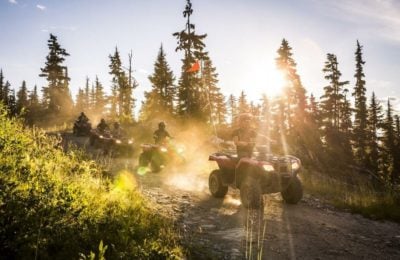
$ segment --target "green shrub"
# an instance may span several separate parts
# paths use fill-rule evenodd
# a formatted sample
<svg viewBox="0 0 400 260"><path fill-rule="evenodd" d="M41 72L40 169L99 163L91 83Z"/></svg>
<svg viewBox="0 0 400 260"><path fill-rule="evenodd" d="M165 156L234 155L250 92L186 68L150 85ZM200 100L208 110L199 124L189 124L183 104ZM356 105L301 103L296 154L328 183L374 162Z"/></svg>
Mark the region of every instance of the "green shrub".
<svg viewBox="0 0 400 260"><path fill-rule="evenodd" d="M41 130L24 128L23 124L17 119L9 119L0 103L0 255L6 258L74 259L97 251L101 240L104 244L100 253L109 259L124 258L152 258L173 259L182 257L182 250L178 243L178 237L171 228L172 222L154 213L135 189L135 181L133 175L123 171L115 181L101 174L101 169L92 161L85 159L80 151L72 150L65 154L57 145L58 140L47 137Z"/></svg>

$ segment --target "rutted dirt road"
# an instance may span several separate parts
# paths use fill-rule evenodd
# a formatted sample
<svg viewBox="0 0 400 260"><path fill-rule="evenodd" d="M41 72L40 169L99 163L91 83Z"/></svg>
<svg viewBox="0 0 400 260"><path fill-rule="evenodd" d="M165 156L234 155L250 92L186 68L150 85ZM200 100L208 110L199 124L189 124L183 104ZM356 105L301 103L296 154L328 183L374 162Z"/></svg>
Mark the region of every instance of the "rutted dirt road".
<svg viewBox="0 0 400 260"><path fill-rule="evenodd" d="M174 177L188 185L176 186L173 182L164 181L161 175L150 174L140 178L141 187L143 194L156 204L159 210L165 214L174 218L181 228L185 243L191 250L191 258L196 259L293 259L400 259L400 225L390 222L379 222L370 220L358 215L338 211L307 195L298 205L290 205L284 204L279 194L266 196L264 212L249 212L240 206L239 193L231 190L224 200L212 198L207 189L192 191L188 189L195 183L200 187L206 188L207 176L195 176L190 179L187 175Z"/></svg>
<svg viewBox="0 0 400 260"><path fill-rule="evenodd" d="M135 175L141 191L153 204L159 212L174 219L181 232L184 244L190 251L189 259L368 259L400 259L400 225L392 222L380 222L367 219L362 216L339 211L306 194L301 202L297 205L288 205L283 202L279 194L266 196L264 211L246 211L240 204L239 195L237 191L230 190L224 200L216 199L211 196L208 190L208 178L207 171L194 173L190 170L165 169L160 174L148 173L144 175ZM120 160L114 164L134 169L131 159L122 164Z"/></svg>

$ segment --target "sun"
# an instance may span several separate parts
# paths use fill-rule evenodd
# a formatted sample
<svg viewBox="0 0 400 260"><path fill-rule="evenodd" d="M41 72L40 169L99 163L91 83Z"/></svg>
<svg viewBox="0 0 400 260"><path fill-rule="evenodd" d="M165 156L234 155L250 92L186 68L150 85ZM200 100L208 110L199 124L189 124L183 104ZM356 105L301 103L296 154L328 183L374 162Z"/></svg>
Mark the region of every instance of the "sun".
<svg viewBox="0 0 400 260"><path fill-rule="evenodd" d="M275 97L283 94L283 90L285 85L286 85L286 81L284 75L282 71L276 68L271 68L266 74L266 87L265 94L270 97Z"/></svg>

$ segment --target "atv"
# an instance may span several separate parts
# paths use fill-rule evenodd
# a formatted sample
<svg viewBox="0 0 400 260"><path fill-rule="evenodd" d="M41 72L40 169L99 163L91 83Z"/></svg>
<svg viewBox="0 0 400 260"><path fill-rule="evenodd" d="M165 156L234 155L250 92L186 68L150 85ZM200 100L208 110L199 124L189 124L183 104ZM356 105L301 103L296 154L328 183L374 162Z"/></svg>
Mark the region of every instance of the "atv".
<svg viewBox="0 0 400 260"><path fill-rule="evenodd" d="M89 136L92 128L90 122L86 121L78 122L80 121L75 121L74 123L73 130L73 134L76 136Z"/></svg>
<svg viewBox="0 0 400 260"><path fill-rule="evenodd" d="M301 168L301 160L291 155L281 156L267 154L267 146L258 146L257 150L251 158L246 158L238 159L236 154L224 152L218 152L209 156L209 160L217 163L219 168L211 172L209 178L209 189L212 195L217 198L223 198L227 193L229 187L236 189L240 189L240 196L242 204L245 208L258 208L263 207L263 194L276 193L280 192L285 202L291 204L297 204L301 199L303 195L302 185L297 175Z"/></svg>
<svg viewBox="0 0 400 260"><path fill-rule="evenodd" d="M185 163L185 158L183 157L183 153L184 149L176 147L170 143L166 143L164 144L141 144L142 150L143 150L139 157L139 167L146 167L150 166L151 171L156 173L161 171L166 165L172 162L177 163Z"/></svg>
<svg viewBox="0 0 400 260"><path fill-rule="evenodd" d="M119 156L129 156L133 155L134 149L134 143L133 139L125 137L118 137L112 136L110 141L106 144L108 144L107 148L107 152L111 151L114 155Z"/></svg>

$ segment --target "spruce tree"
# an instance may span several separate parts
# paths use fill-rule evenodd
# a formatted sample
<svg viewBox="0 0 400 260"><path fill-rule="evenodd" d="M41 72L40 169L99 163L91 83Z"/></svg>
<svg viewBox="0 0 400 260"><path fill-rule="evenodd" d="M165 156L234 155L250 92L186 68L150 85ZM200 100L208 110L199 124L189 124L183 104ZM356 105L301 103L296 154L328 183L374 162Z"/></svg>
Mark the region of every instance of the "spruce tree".
<svg viewBox="0 0 400 260"><path fill-rule="evenodd" d="M388 98L386 116L383 123L383 153L384 173L387 181L391 184L395 184L398 180L400 167L400 162L396 160L396 144L394 124L391 104Z"/></svg>
<svg viewBox="0 0 400 260"><path fill-rule="evenodd" d="M202 63L204 64L201 77L204 93L201 98L205 99L200 103L204 103L204 112L209 122L216 124L221 124L225 123L226 114L225 97L221 92L219 87L217 86L218 82L218 74L215 67L214 67L210 58L208 58Z"/></svg>
<svg viewBox="0 0 400 260"><path fill-rule="evenodd" d="M250 107L247 100L247 97L244 91L242 90L238 100L238 113L249 113L250 111Z"/></svg>
<svg viewBox="0 0 400 260"><path fill-rule="evenodd" d="M103 116L105 113L105 108L107 104L107 100L104 92L103 87L99 80L97 76L96 75L94 90L94 113L97 115Z"/></svg>
<svg viewBox="0 0 400 260"><path fill-rule="evenodd" d="M109 56L110 60L110 64L109 66L110 70L109 74L112 75L112 85L111 108L111 117L119 116L120 121L129 122L133 121L133 115L134 101L133 94L132 90L137 86L135 81L131 80L131 77L128 77L122 67L122 63L118 49L116 48L114 54Z"/></svg>
<svg viewBox="0 0 400 260"><path fill-rule="evenodd" d="M25 80L24 82L23 80L21 87L17 93L16 107L16 111L18 114L22 112L23 109L27 109L28 105L28 93Z"/></svg>
<svg viewBox="0 0 400 260"><path fill-rule="evenodd" d="M85 93L83 89L79 88L78 91L76 98L76 102L75 106L76 110L76 113L84 112L86 107L85 102Z"/></svg>
<svg viewBox="0 0 400 260"><path fill-rule="evenodd" d="M340 126L340 116L341 112L340 110L343 106L344 98L344 94L346 90L344 87L350 82L346 81L341 81L340 78L342 74L341 73L338 68L338 64L336 55L328 53L327 56L327 60L323 69L323 72L326 74L325 77L329 82L329 85L324 87L325 92L321 99L321 106L323 113L323 122L325 127L327 131L336 130L338 131Z"/></svg>
<svg viewBox="0 0 400 260"><path fill-rule="evenodd" d="M38 94L37 90L37 86L35 85L33 89L30 93L29 96L27 113L26 117L26 121L29 125L33 125L33 124L38 122L42 113L41 112L41 108Z"/></svg>
<svg viewBox="0 0 400 260"><path fill-rule="evenodd" d="M366 90L364 77L363 66L365 62L362 57L362 48L357 39L357 48L355 53L356 67L356 72L354 76L356 79L356 83L354 89L353 95L355 99L354 106L355 115L354 116L354 139L355 157L359 164L364 165L366 164L367 123L367 117L368 117L366 101Z"/></svg>
<svg viewBox="0 0 400 260"><path fill-rule="evenodd" d="M350 106L345 96L348 90L344 87L348 84L348 81L341 81L341 73L339 70L336 55L328 53L323 71L325 74L325 79L329 80L329 85L324 87L325 92L321 99L321 109L323 136L323 140L325 140L325 146L331 161L327 163L335 166L341 169L352 162L352 153L350 144L350 140L348 132L350 125L349 115L351 115ZM336 160L340 162L335 164L333 160Z"/></svg>
<svg viewBox="0 0 400 260"><path fill-rule="evenodd" d="M3 72L1 68L0 70L0 102L4 101L3 100L3 90L5 86Z"/></svg>
<svg viewBox="0 0 400 260"><path fill-rule="evenodd" d="M228 97L227 105L230 116L231 123L233 124L234 122L235 117L238 115L238 110L236 97L232 94Z"/></svg>
<svg viewBox="0 0 400 260"><path fill-rule="evenodd" d="M207 53L204 51L205 45L203 41L206 38L207 34L199 35L195 33L195 25L191 23L190 18L193 12L191 1L188 0L182 16L187 19L185 29L172 35L178 39L176 51L184 51L184 55L181 76L178 83L178 114L181 116L192 117L198 119L205 119L204 111L202 109L204 104L201 103L202 99L202 89L201 80L196 75L197 73L188 71L195 62L204 61L207 57Z"/></svg>
<svg viewBox="0 0 400 260"><path fill-rule="evenodd" d="M142 120L147 120L152 118L157 115L161 116L166 113L167 114L172 115L174 112L175 87L174 84L175 78L172 71L169 66L166 59L166 55L161 44L157 57L156 61L154 64L154 70L153 74L148 77L152 85L152 90L149 92L145 92L146 99L143 107L141 112L142 116L141 115Z"/></svg>
<svg viewBox="0 0 400 260"><path fill-rule="evenodd" d="M47 55L45 64L44 68L41 68L41 72L40 77L44 77L48 81L48 85L43 88L43 100L49 114L56 116L66 116L70 115L70 110L73 104L69 89L69 80L70 80L68 76L67 67L62 65L65 60L65 57L69 56L65 49L61 48L60 44L58 42L57 37L50 33L50 39L48 40L49 54Z"/></svg>
<svg viewBox="0 0 400 260"><path fill-rule="evenodd" d="M288 130L291 131L294 123L298 125L297 127L301 127L301 125L305 120L305 112L307 103L306 98L306 91L301 82L300 77L297 73L296 64L292 56L293 56L292 49L286 39L283 39L281 45L277 51L278 55L276 59L276 63L277 67L284 75L285 79L285 83L284 96L285 100L281 100L287 104L285 104L286 110L287 115L285 116L287 120Z"/></svg>
<svg viewBox="0 0 400 260"><path fill-rule="evenodd" d="M382 123L383 117L382 111L382 107L376 97L374 91L372 94L371 100L368 111L368 121L367 128L368 132L367 151L367 167L375 173L380 174L382 169L381 166L381 149L379 145L380 140L379 133L383 125Z"/></svg>

